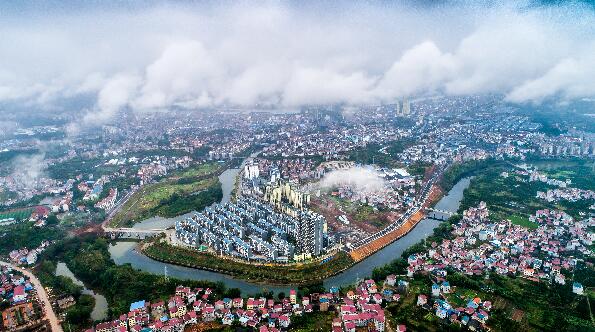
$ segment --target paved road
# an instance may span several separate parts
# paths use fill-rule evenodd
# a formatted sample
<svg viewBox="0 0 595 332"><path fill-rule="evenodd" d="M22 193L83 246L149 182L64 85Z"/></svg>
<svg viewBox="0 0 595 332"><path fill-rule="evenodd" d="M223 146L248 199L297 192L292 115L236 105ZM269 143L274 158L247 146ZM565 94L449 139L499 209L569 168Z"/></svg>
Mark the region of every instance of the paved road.
<svg viewBox="0 0 595 332"><path fill-rule="evenodd" d="M437 171L431 177L424 185L419 196L416 201L417 202L414 206L409 208L401 217L383 229L353 244L351 249L356 250L365 246L379 238L383 237L402 226L408 219L419 211L430 197L432 187L447 167L443 166Z"/></svg>
<svg viewBox="0 0 595 332"><path fill-rule="evenodd" d="M110 228L107 226L115 214L119 211L132 195L139 190L140 190L140 188L136 190L132 190L129 192L119 200L117 201L115 205L108 214L106 218L102 224L101 223L102 228Z"/></svg>
<svg viewBox="0 0 595 332"><path fill-rule="evenodd" d="M12 267L13 269L21 272L28 277L35 288L39 298L43 305L43 309L45 316L50 322L52 332L63 332L63 330L52 307L47 294L37 277L27 270L21 268L6 262L0 261L0 265Z"/></svg>

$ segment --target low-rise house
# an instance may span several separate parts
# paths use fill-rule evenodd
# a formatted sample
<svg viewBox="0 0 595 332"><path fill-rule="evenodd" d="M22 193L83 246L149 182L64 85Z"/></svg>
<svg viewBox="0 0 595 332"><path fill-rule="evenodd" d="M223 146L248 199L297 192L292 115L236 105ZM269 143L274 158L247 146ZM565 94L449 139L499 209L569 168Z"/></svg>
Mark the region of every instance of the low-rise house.
<svg viewBox="0 0 595 332"><path fill-rule="evenodd" d="M582 295L584 291L583 288L582 284L574 281L572 289L573 293L577 294Z"/></svg>
<svg viewBox="0 0 595 332"><path fill-rule="evenodd" d="M420 306L426 305L428 303L427 296L423 294L419 294L417 298L417 305Z"/></svg>

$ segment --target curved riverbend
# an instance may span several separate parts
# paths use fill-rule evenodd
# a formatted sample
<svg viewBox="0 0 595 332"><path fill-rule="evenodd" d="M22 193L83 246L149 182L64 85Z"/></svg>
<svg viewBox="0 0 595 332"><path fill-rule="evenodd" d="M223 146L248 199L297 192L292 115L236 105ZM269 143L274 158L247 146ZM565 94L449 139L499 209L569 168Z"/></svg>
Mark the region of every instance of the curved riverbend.
<svg viewBox="0 0 595 332"><path fill-rule="evenodd" d="M240 289L245 294L253 294L264 290L276 292L286 292L290 289L291 285L282 286L266 284L253 283L241 280L219 273L158 262L147 257L135 250L137 244L133 242L119 242L110 246L110 253L116 264L130 264L135 268L156 274L164 274L166 266L168 276L183 279L218 281L224 282L227 287ZM441 221L430 219L424 219L409 233L371 256L334 276L324 280L325 287L348 285L354 283L356 278L369 276L375 267L384 265L399 257L405 249L430 235ZM469 186L470 178L466 178L459 181L436 205L437 209L456 212L459 206L465 189ZM142 227L154 227L158 221L161 226L173 225L177 218L162 218L158 220L148 220L142 223ZM230 174L227 178L231 178L232 186L235 180L235 175Z"/></svg>
<svg viewBox="0 0 595 332"><path fill-rule="evenodd" d="M68 278L72 280L74 284L78 285L83 287L82 295L83 294L91 295L94 299L95 303L94 307L91 313L91 319L95 321L103 320L107 318L108 308L108 304L106 299L103 295L95 293L94 291L87 288L86 287L83 282L76 278L76 277L70 270L65 263L59 262L57 265L55 274L58 276L63 276Z"/></svg>
<svg viewBox="0 0 595 332"><path fill-rule="evenodd" d="M426 218L418 223L409 233L365 259L342 272L325 280L324 283L325 287L340 286L353 284L358 277L366 277L371 275L374 268L387 264L399 257L406 249L431 235L433 231L442 221ZM452 212L456 212L462 199L464 190L470 185L470 178L466 178L459 181L435 206L436 209Z"/></svg>

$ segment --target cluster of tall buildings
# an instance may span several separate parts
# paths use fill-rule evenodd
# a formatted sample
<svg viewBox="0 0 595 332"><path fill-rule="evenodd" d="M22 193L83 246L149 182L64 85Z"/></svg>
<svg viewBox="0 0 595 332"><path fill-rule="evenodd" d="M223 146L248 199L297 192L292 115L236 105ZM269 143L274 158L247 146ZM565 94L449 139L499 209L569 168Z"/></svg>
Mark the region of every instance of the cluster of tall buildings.
<svg viewBox="0 0 595 332"><path fill-rule="evenodd" d="M280 180L278 180L265 187L264 200L268 202L278 210L291 216L296 217L301 211L306 209L306 207L310 202L310 195L297 190L288 183Z"/></svg>
<svg viewBox="0 0 595 332"><path fill-rule="evenodd" d="M585 141L586 142L578 143L544 143L539 145L539 150L542 155L565 156L578 156L576 157L592 155L593 157L595 154L595 142L591 142Z"/></svg>
<svg viewBox="0 0 595 332"><path fill-rule="evenodd" d="M250 180L258 178L260 176L260 172L258 164L252 163L247 163L244 167L243 174L244 178Z"/></svg>
<svg viewBox="0 0 595 332"><path fill-rule="evenodd" d="M324 217L307 209L299 210L294 216L277 212L273 206L255 198L241 197L234 203L219 204L205 209L202 213L195 213L193 216L177 222L175 229L177 239L186 245L193 247L207 246L220 254L252 260L273 261L280 262L299 261L323 254L328 244L326 221Z"/></svg>
<svg viewBox="0 0 595 332"><path fill-rule="evenodd" d="M404 97L402 103L402 107L398 100L396 101L395 108L395 112L397 116L407 116L412 113L411 112L411 108L410 103L407 97Z"/></svg>

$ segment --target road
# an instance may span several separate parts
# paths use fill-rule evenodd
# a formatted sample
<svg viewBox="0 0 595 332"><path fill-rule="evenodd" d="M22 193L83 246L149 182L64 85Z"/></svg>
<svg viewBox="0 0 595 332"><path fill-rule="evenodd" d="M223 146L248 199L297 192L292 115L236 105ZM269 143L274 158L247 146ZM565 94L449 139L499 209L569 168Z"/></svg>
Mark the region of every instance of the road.
<svg viewBox="0 0 595 332"><path fill-rule="evenodd" d="M433 185L438 180L442 173L447 167L443 165L439 170L434 173L431 177L424 185L419 196L418 197L414 206L410 208L398 219L383 229L353 244L352 247L354 250L361 248L374 241L385 236L390 233L399 228L411 217L421 210L428 199Z"/></svg>
<svg viewBox="0 0 595 332"><path fill-rule="evenodd" d="M39 299L42 302L45 319L46 317L49 321L51 326L51 332L63 332L63 330L54 311L50 302L47 294L45 290L36 276L29 271L6 262L0 261L0 265L12 267L13 269L23 273L24 275L28 277L35 288Z"/></svg>
<svg viewBox="0 0 595 332"><path fill-rule="evenodd" d="M103 225L101 225L103 229L108 228L107 226L108 224L116 213L117 213L136 191L140 190L140 188L139 188L135 190L130 190L127 194L118 200L115 205L109 212L106 218L102 224Z"/></svg>

